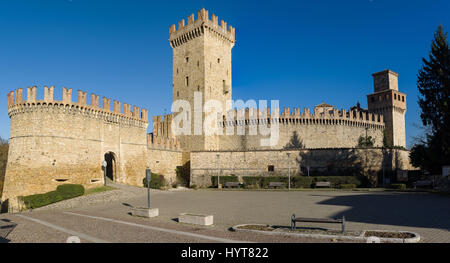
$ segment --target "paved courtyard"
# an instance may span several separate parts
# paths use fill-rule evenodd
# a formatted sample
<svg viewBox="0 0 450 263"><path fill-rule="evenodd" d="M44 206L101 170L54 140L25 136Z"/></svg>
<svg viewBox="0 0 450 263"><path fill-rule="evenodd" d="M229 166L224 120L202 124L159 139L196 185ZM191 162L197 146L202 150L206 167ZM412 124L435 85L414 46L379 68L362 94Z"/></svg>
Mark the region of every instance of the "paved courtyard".
<svg viewBox="0 0 450 263"><path fill-rule="evenodd" d="M422 242L450 242L450 197L424 193L368 192L315 190L303 191L240 191L196 190L176 191L153 191L151 196L152 206L160 209L160 216L152 219L137 218L129 215L131 206L146 206L146 189L134 189L133 195L121 195L117 193L127 191L125 188L83 197L101 201L97 202L77 202L71 200L43 209L17 214L1 214L0 219L8 219L18 224L7 239L12 242L64 242L70 234L81 234L82 242L216 242L239 241L264 242L330 242L330 240L316 240L258 235L254 236L245 233L234 233L227 230L231 226L244 223L263 223L286 226L290 224L290 217L294 212L297 216L308 217L341 217L345 214L348 230L401 230L417 232L422 236ZM175 222L178 215L186 212L214 215L214 227L195 227ZM304 226L313 226L335 228L340 226L308 223ZM103 198L113 193L117 196L115 201Z"/></svg>

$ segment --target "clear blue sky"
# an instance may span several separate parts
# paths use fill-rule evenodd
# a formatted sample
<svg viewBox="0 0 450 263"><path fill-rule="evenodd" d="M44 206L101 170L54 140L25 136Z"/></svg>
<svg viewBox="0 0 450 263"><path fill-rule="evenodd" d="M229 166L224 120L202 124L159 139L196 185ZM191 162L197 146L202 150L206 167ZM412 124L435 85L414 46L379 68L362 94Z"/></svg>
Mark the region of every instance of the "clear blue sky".
<svg viewBox="0 0 450 263"><path fill-rule="evenodd" d="M324 101L337 107L346 109L360 101L363 106L367 105L366 94L371 93L373 88L371 74L388 68L400 73L400 90L408 95L408 109L406 117L407 146L411 146L412 138L420 132L420 112L417 101L416 75L421 66L421 58L428 55L433 34L439 24L450 30L450 0L410 1L369 0L315 1L232 1L214 1L74 0L0 0L0 91L1 95L0 106L0 137L9 138L9 119L7 113L7 94L10 90L35 85L39 86L38 98L43 97L43 85L56 85L56 98L60 100L63 86L74 88L74 93L79 89L149 109L151 115L158 115L169 111L171 104L172 65L171 60L172 52L168 42L169 26L197 11L203 6L236 28L237 43L233 50L233 97L244 99L279 99L281 107L311 107Z"/></svg>

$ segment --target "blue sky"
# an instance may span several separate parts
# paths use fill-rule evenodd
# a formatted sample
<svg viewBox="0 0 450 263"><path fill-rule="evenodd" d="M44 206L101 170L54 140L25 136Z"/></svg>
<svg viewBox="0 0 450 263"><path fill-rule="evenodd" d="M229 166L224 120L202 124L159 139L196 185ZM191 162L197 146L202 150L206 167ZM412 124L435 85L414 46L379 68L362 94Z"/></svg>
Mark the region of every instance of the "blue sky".
<svg viewBox="0 0 450 263"><path fill-rule="evenodd" d="M411 145L413 138L421 132L420 110L417 103L416 75L421 66L421 59L428 54L433 35L438 25L442 24L448 31L450 27L450 0L412 1L367 0L329 1L322 0L310 1L232 1L211 1L77 0L0 0L0 93L4 95L0 102L0 137L9 138L9 123L6 94L11 90L38 85L38 98L43 97L43 85L56 85L56 99L61 99L63 86L96 94L149 109L151 115L168 114L171 104L172 65L171 60L172 52L168 42L169 26L204 7L236 28L237 43L233 50L233 99L279 99L281 106L311 108L323 101L346 109L360 101L363 107L367 106L366 95L373 90L371 74L388 68L400 74L399 85L401 91L407 94L408 111L406 117L407 145Z"/></svg>

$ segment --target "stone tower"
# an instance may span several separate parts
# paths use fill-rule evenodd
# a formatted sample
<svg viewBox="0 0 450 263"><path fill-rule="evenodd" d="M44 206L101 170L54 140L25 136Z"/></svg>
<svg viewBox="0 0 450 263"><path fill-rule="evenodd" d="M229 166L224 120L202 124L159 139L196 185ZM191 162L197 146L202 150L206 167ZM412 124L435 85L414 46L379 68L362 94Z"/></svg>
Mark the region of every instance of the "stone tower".
<svg viewBox="0 0 450 263"><path fill-rule="evenodd" d="M388 146L399 146L406 147L405 124L406 102L406 94L398 91L398 78L399 74L389 70L384 70L386 71L379 72L372 75L374 79L374 93L367 95L368 103L368 110L373 113L383 114L385 125L385 134Z"/></svg>
<svg viewBox="0 0 450 263"><path fill-rule="evenodd" d="M207 100L218 100L222 105L225 110L226 101L231 100L232 96L231 57L231 51L235 43L235 29L230 26L227 29L227 23L222 20L219 26L218 17L213 14L209 20L208 10L201 9L196 20L193 14L189 16L186 25L184 19L178 23L178 28L174 25L171 26L169 31L170 35L169 41L173 51L173 101L182 100L188 101L192 111L184 113L191 123L191 133L195 136L188 136L184 139L180 136L180 142L183 149L187 150L203 150L212 149L217 147L216 139L212 137L207 137L199 134L203 134L202 128L205 117L200 108L194 106L194 95L201 98L201 108ZM201 116L201 123L194 124L194 118ZM198 126L195 131L194 125Z"/></svg>

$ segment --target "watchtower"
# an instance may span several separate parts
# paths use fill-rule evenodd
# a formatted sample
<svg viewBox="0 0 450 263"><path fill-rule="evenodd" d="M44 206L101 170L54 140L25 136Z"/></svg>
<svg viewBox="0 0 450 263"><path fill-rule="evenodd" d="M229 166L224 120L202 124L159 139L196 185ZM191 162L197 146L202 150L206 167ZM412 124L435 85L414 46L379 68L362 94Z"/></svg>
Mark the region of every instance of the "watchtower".
<svg viewBox="0 0 450 263"><path fill-rule="evenodd" d="M385 70L380 72L379 72L372 75L374 79L374 93L367 95L368 105L368 110L373 113L383 114L386 130L385 129L387 144L391 146L401 146L406 147L405 124L406 102L406 94L398 91L398 78L399 74L389 70Z"/></svg>
<svg viewBox="0 0 450 263"><path fill-rule="evenodd" d="M201 110L194 107L194 92L201 92L201 96L202 100L201 104L202 108L206 100L216 100L222 103L223 110L225 110L226 102L232 98L231 51L235 43L235 29L231 26L227 27L227 23L222 20L218 25L219 18L213 14L210 19L207 10L201 9L196 20L193 14L189 16L186 25L184 19L178 23L178 28L174 25L171 26L169 31L170 35L169 41L173 51L173 101L180 100L184 100L190 102L191 112L187 112L187 118L193 120L195 116L202 116L202 124L205 117ZM183 148L192 149L203 149L207 148L203 142L199 142L203 137L195 139L197 146L184 145L182 138L181 143ZM194 132L194 125L191 125L191 134L199 134Z"/></svg>

